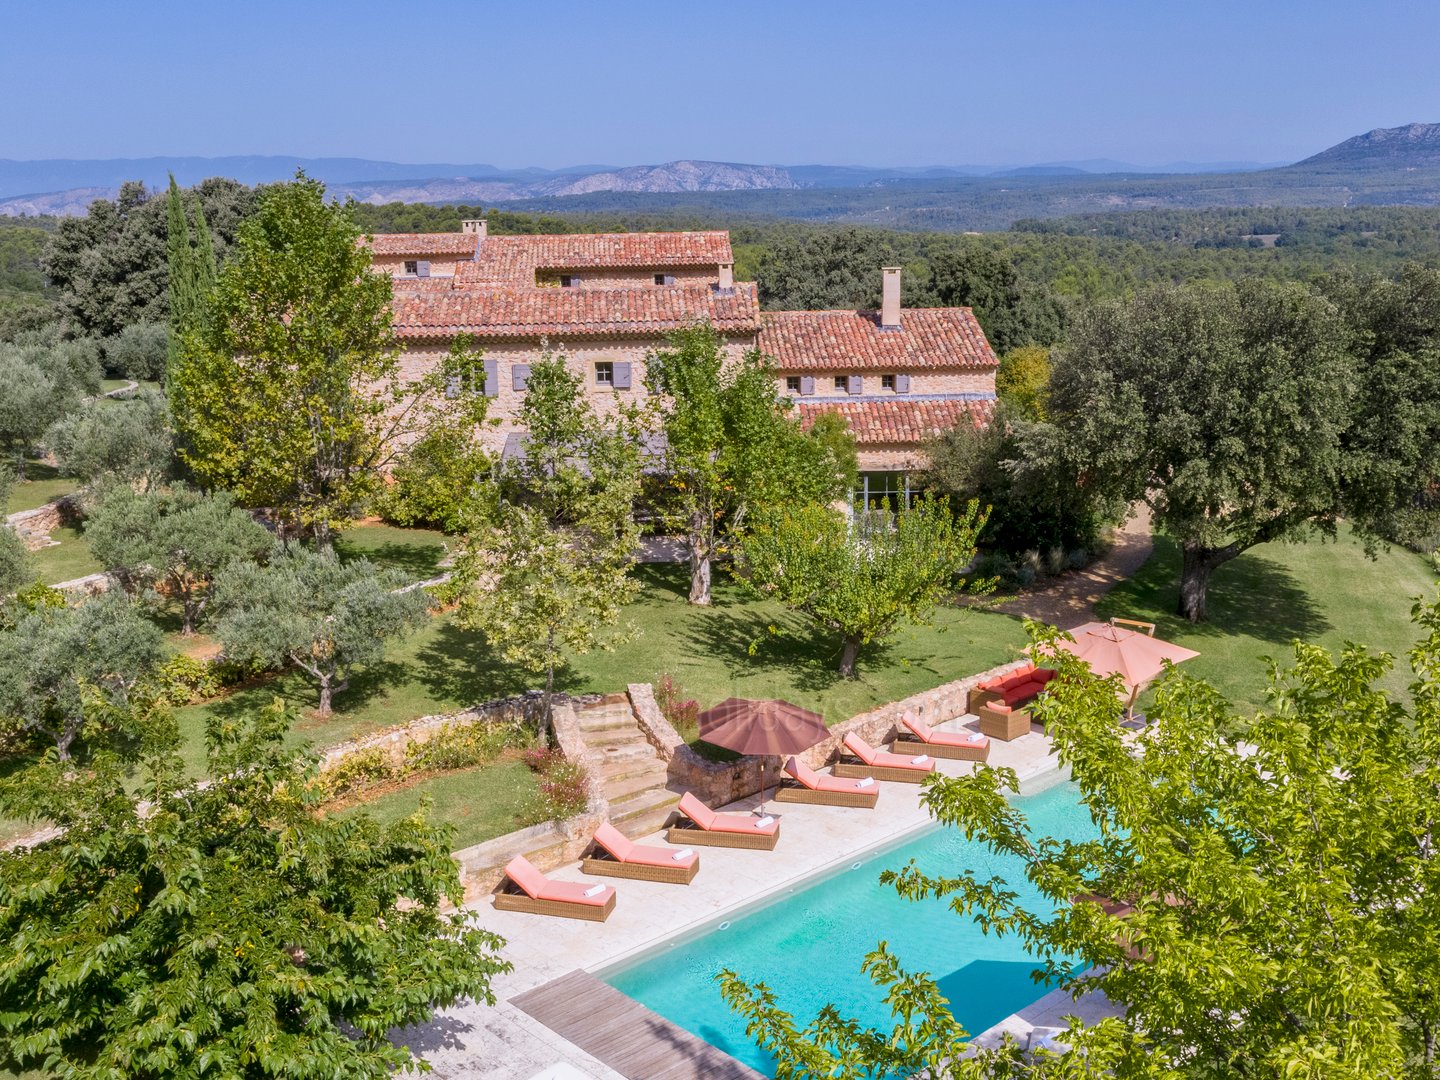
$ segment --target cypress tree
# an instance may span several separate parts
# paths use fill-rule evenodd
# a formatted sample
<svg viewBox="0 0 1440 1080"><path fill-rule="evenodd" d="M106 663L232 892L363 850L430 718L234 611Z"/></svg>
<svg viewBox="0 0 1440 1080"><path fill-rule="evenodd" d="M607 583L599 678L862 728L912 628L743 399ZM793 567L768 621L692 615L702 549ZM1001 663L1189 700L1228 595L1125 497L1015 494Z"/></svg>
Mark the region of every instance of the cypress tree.
<svg viewBox="0 0 1440 1080"><path fill-rule="evenodd" d="M167 224L167 251L170 322L167 375L172 373L179 359L182 333L188 325L196 304L197 296L195 266L188 219L185 210L181 191L172 173L169 177L166 212Z"/></svg>

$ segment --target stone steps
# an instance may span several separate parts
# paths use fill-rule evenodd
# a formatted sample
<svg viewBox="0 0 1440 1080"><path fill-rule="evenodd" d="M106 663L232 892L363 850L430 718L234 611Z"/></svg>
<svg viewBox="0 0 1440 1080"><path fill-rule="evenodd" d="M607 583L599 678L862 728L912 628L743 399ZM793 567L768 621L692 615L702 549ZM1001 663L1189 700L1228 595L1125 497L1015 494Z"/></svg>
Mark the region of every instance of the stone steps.
<svg viewBox="0 0 1440 1080"><path fill-rule="evenodd" d="M640 729L627 696L619 693L578 707L576 713L577 722L609 809L610 820L628 836L635 837L654 831L662 826L681 797L667 788L668 768Z"/></svg>

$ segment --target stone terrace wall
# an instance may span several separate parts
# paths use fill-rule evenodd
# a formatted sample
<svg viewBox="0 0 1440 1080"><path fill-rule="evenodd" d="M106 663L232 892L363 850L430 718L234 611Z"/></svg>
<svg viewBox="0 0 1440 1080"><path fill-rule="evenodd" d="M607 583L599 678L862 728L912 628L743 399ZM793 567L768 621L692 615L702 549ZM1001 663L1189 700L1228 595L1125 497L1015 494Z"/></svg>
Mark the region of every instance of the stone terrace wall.
<svg viewBox="0 0 1440 1080"><path fill-rule="evenodd" d="M392 764L401 764L410 745L428 741L444 729L454 726L467 726L472 724L523 721L537 727L543 714L543 696L537 692L489 702L456 713L425 716L401 726L337 744L324 751L319 766L322 772L332 768L342 759L356 753L379 748L385 751Z"/></svg>
<svg viewBox="0 0 1440 1080"><path fill-rule="evenodd" d="M760 792L762 779L771 788L777 783L782 762L775 758L744 757L727 764L708 761L691 748L662 714L649 684L632 684L627 687L638 722L648 738L668 764L670 786L687 789L714 807L724 805ZM967 714L969 690L977 683L1022 667L1025 661L1015 661L878 707L830 727L830 736L798 757L813 768L822 768L838 756L844 736L852 732L876 746L889 740L904 713L911 712L932 727Z"/></svg>

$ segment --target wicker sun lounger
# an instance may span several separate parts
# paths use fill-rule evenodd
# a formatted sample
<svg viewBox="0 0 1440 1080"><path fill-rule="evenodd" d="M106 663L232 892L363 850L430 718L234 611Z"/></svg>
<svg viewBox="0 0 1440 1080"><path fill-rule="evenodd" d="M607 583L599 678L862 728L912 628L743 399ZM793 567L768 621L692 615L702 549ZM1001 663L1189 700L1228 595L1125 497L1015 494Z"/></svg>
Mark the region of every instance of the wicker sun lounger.
<svg viewBox="0 0 1440 1080"><path fill-rule="evenodd" d="M691 793L686 793L681 799L676 818L667 831L666 838L669 843L685 846L691 845L761 850L773 850L778 842L780 823L771 817L756 818L750 815L719 813L707 806Z"/></svg>
<svg viewBox="0 0 1440 1080"><path fill-rule="evenodd" d="M788 775L775 794L775 801L853 807L874 808L878 797L878 789L873 778L869 776L858 780L819 775L792 756L786 763L785 771Z"/></svg>
<svg viewBox="0 0 1440 1080"><path fill-rule="evenodd" d="M607 822L597 829L590 849L582 860L582 871L590 874L675 884L690 884L699 869L699 856L693 851L635 844Z"/></svg>
<svg viewBox="0 0 1440 1080"><path fill-rule="evenodd" d="M892 750L898 754L927 754L933 757L982 762L988 759L991 743L989 737L983 734L971 733L963 734L935 731L916 718L906 715L902 720L902 729L892 743Z"/></svg>
<svg viewBox="0 0 1440 1080"><path fill-rule="evenodd" d="M616 890L609 886L587 886L581 883L555 881L547 877L522 856L516 856L505 868L505 878L494 894L494 909L600 922L604 922L615 908Z"/></svg>
<svg viewBox="0 0 1440 1080"><path fill-rule="evenodd" d="M834 776L851 778L873 776L876 780L918 784L935 771L935 761L926 750L910 756L877 750L853 732L843 739L844 750L858 761L852 762L841 760L832 769Z"/></svg>

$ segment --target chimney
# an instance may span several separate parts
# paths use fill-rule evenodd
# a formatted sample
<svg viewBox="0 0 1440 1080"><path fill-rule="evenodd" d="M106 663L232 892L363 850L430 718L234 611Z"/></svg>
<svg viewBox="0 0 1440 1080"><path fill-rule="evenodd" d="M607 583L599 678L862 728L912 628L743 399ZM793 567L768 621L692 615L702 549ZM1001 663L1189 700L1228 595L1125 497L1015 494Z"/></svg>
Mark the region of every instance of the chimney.
<svg viewBox="0 0 1440 1080"><path fill-rule="evenodd" d="M722 291L729 291L734 289L733 263L721 263L718 267L718 289Z"/></svg>
<svg viewBox="0 0 1440 1080"><path fill-rule="evenodd" d="M880 325L882 329L899 329L901 325L901 267L882 267L882 303Z"/></svg>
<svg viewBox="0 0 1440 1080"><path fill-rule="evenodd" d="M486 237L488 233L488 225L486 219L466 219L461 221L461 230L462 234L475 234L482 238Z"/></svg>

